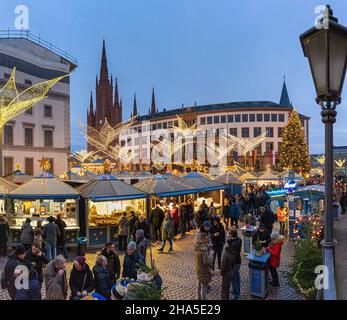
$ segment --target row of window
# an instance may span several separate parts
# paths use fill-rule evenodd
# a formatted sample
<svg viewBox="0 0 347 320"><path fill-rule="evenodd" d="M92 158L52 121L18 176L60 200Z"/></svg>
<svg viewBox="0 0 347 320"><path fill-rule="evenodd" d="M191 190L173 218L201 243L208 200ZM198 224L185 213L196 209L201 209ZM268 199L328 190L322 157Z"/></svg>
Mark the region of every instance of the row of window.
<svg viewBox="0 0 347 320"><path fill-rule="evenodd" d="M285 122L285 114L234 114L236 115L233 114L229 115L224 115L201 117L200 120L200 125L211 124L227 123L254 122Z"/></svg>
<svg viewBox="0 0 347 320"><path fill-rule="evenodd" d="M9 146L13 145L13 133L14 127L10 125L5 125L4 128L4 144ZM24 130L24 145L27 146L33 146L33 144L34 138L33 140L34 132L34 128L29 127L25 127ZM43 130L44 136L44 146L47 147L53 147L53 130L51 129L45 129Z"/></svg>
<svg viewBox="0 0 347 320"><path fill-rule="evenodd" d="M266 127L265 132L262 132L262 128L260 127L254 127L253 130L253 137L257 137L261 135L266 132L267 133L266 136L270 138L273 138L274 136L274 128L272 127ZM246 127L242 127L244 128L241 128L241 137L244 138L249 138L250 136L250 128ZM230 128L229 131L230 134L237 137L238 135L238 128ZM277 137L280 138L281 138L283 130L283 127L279 127L277 131Z"/></svg>
<svg viewBox="0 0 347 320"><path fill-rule="evenodd" d="M45 118L52 118L53 116L52 110L52 106L50 105L44 105L44 107L43 114ZM24 112L29 115L33 115L33 109L31 108L28 109Z"/></svg>
<svg viewBox="0 0 347 320"><path fill-rule="evenodd" d="M4 157L4 174L5 176L11 174L14 170L14 158L12 157ZM32 158L25 158L24 163L24 172L28 175L33 176L34 174L34 159ZM54 167L54 159L52 158L48 158L48 159L50 162L50 167L49 172L52 173L53 173Z"/></svg>
<svg viewBox="0 0 347 320"><path fill-rule="evenodd" d="M24 79L24 83L27 85L31 86L32 85L32 81L28 79ZM10 78L10 74L6 73L4 73L4 79L8 80Z"/></svg>

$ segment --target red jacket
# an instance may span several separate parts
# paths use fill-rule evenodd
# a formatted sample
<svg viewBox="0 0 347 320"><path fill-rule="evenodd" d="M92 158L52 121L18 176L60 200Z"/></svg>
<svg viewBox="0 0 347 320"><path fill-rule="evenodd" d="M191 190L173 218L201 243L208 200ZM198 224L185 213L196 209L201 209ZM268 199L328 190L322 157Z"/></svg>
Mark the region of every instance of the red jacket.
<svg viewBox="0 0 347 320"><path fill-rule="evenodd" d="M176 207L171 210L171 215L173 219L175 224L179 224L179 215L178 208Z"/></svg>
<svg viewBox="0 0 347 320"><path fill-rule="evenodd" d="M283 243L281 242L273 244L268 248L268 250L271 254L271 256L269 260L269 265L273 267L274 268L276 268L280 266L280 261L281 251Z"/></svg>

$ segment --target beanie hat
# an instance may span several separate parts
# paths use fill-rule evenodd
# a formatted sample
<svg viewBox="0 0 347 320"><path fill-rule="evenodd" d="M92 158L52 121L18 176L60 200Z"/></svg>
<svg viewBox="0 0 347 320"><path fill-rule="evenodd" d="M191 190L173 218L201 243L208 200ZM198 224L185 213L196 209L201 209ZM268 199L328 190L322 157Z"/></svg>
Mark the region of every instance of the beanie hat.
<svg viewBox="0 0 347 320"><path fill-rule="evenodd" d="M86 265L85 264L86 258L82 256L77 256L79 257L76 257L75 261L79 262L77 263L80 264L82 266Z"/></svg>
<svg viewBox="0 0 347 320"><path fill-rule="evenodd" d="M20 244L21 245L17 245L15 249L15 255L18 256L25 253L26 251L24 246Z"/></svg>
<svg viewBox="0 0 347 320"><path fill-rule="evenodd" d="M259 228L264 228L265 230L265 224L264 223L260 223L259 226Z"/></svg>
<svg viewBox="0 0 347 320"><path fill-rule="evenodd" d="M208 221L204 221L203 223L203 227L210 227L210 222Z"/></svg>
<svg viewBox="0 0 347 320"><path fill-rule="evenodd" d="M131 248L135 250L136 250L137 244L136 246L136 242L132 241L130 241L127 247L127 248L131 249Z"/></svg>

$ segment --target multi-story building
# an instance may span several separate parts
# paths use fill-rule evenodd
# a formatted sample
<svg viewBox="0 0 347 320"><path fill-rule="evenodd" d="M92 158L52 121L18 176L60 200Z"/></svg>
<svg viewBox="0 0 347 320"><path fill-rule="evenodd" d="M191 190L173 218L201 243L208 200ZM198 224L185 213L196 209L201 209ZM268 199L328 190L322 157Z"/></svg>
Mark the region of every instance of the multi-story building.
<svg viewBox="0 0 347 320"><path fill-rule="evenodd" d="M19 165L20 169L29 175L36 175L39 171L39 165L38 160L43 157L50 159L52 172L58 175L66 171L68 167L68 158L70 154L70 77L66 76L49 91L46 98L6 124L3 130L3 174L6 175L14 171L15 165ZM23 90L35 84L61 76L70 74L77 66L77 61L66 53L47 42L25 31L5 31L0 33L0 87L6 83L14 67L16 68L16 84L19 91Z"/></svg>
<svg viewBox="0 0 347 320"><path fill-rule="evenodd" d="M170 148L175 151L169 155L172 163L191 163L193 159L202 164L210 163L211 171L217 172L219 167L230 164L233 160L240 159L243 155L239 154L235 156L235 151L223 153L228 144L223 137L229 134L241 138L256 138L267 132L266 138L257 148L257 154L255 163L256 169L264 169L267 163L276 161L282 139L281 135L283 128L286 124L290 113L293 109L286 86L284 81L279 103L268 101L252 101L234 102L205 105L198 105L169 110L165 109L161 112L155 112L155 105L152 100L152 107L148 115L138 116L136 121L132 127L121 134L120 139L121 146L129 150L128 154L133 155L128 158L133 168L140 168L145 164L153 164L156 156L153 152L153 141L165 139L173 146L182 142L183 148ZM184 137L180 131L173 128L179 125L177 115L183 119L188 126L196 125L197 132L194 137ZM308 142L309 134L309 117L299 114ZM247 157L248 164L254 161L254 153L248 152ZM159 155L168 157L169 149L164 147L164 151L155 151L163 154ZM213 155L207 150L213 150L218 156ZM135 100L133 114L137 106Z"/></svg>

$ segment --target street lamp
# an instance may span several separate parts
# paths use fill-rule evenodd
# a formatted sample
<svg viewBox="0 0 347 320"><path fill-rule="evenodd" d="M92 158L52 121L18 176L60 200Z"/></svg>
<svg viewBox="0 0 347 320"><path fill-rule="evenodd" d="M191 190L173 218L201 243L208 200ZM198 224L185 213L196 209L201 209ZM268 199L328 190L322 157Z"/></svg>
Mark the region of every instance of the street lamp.
<svg viewBox="0 0 347 320"><path fill-rule="evenodd" d="M333 234L333 134L333 125L336 120L336 107L341 101L341 94L346 71L347 57L347 28L337 23L338 19L333 16L333 12L328 4L324 11L321 19L319 19L316 25L301 35L300 38L305 57L308 58L317 95L316 102L321 106L321 110L322 121L325 125L325 226L324 239L322 242L326 254L328 250L333 249L336 244Z"/></svg>

